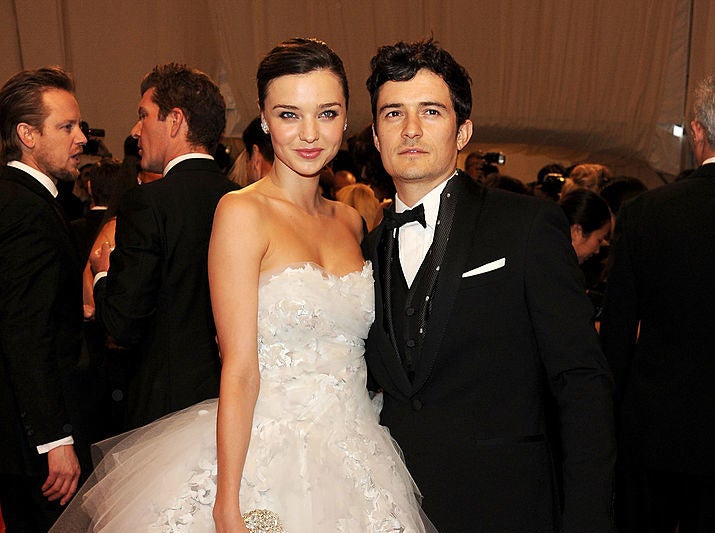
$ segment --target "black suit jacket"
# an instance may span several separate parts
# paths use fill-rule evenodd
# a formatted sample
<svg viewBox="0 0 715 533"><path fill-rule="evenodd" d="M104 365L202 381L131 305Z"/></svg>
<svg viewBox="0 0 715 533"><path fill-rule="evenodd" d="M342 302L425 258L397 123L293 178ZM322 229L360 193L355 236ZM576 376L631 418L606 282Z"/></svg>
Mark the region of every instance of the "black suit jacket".
<svg viewBox="0 0 715 533"><path fill-rule="evenodd" d="M376 317L365 348L371 377L385 391L381 421L391 430L424 497L423 507L441 533L474 532L555 531L563 518L564 531L610 531L614 448L610 374L589 320L592 311L568 236L567 220L556 204L480 186L459 172L454 191L458 199L451 233L433 296L426 335L413 382L408 379L384 329L382 277L378 262L383 225L371 234L364 249L375 267ZM558 405L561 441L564 451L563 471L564 507L561 512L545 418L546 403L552 394ZM504 258L504 267L464 278L463 273Z"/></svg>
<svg viewBox="0 0 715 533"><path fill-rule="evenodd" d="M622 420L622 445L629 459L642 467L695 474L715 474L715 455L712 450L715 437L715 267L715 164L707 164L699 168L686 179L642 194L620 210L610 254L611 260L606 301L601 329L603 347L615 376L619 400L618 411Z"/></svg>
<svg viewBox="0 0 715 533"><path fill-rule="evenodd" d="M47 472L47 458L37 453L36 447L72 435L84 470L88 467L88 449L83 441L84 422L80 417L82 401L81 369L79 365L82 313L81 264L68 226L55 199L37 180L23 171L5 166L0 172L0 426L0 472L39 476Z"/></svg>
<svg viewBox="0 0 715 533"><path fill-rule="evenodd" d="M138 371L128 389L129 426L138 426L195 403L218 395L220 368L208 287L207 256L214 211L220 197L238 187L222 175L214 161L205 159L189 159L176 165L160 180L133 188L123 197L118 211L115 249L111 255L111 265L107 276L95 285L96 314L112 337L121 345L136 346L139 353Z"/></svg>

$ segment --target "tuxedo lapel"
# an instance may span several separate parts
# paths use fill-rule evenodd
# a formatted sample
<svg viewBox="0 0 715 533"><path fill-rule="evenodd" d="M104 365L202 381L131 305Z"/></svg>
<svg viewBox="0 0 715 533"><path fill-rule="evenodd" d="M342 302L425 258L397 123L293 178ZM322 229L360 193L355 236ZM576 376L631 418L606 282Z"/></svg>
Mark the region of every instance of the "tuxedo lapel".
<svg viewBox="0 0 715 533"><path fill-rule="evenodd" d="M373 327L373 334L376 341L376 347L383 362L395 384L405 395L409 395L412 386L404 369L399 353L396 352L389 334L385 327L385 312L391 312L390 308L385 311L385 288L383 284L384 275L381 262L385 252L383 244L385 240L387 228L382 223L375 232L375 238L370 251L373 259L373 268L375 288L375 321ZM389 268L389 261L384 261L385 268Z"/></svg>
<svg viewBox="0 0 715 533"><path fill-rule="evenodd" d="M453 192L457 197L457 202L445 253L440 266L440 272L432 296L432 304L427 323L427 332L422 347L420 358L413 385L415 391L425 384L437 359L459 286L463 272L473 244L475 231L482 211L481 207L484 199L483 189L471 183L470 179L460 172L452 180L458 180L454 185Z"/></svg>

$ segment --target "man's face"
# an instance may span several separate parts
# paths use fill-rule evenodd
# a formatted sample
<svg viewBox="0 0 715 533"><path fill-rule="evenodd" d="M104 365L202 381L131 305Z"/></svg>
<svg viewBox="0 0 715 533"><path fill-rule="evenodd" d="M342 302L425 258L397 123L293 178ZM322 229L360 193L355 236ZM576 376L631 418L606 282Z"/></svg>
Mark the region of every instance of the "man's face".
<svg viewBox="0 0 715 533"><path fill-rule="evenodd" d="M380 152L385 169L392 177L398 190L416 184L424 185L428 191L449 177L456 167L458 151L465 146L471 136L472 126L469 119L457 129L455 111L450 97L449 88L442 78L428 70L422 69L409 81L389 81L380 87L377 100L374 133L375 145Z"/></svg>
<svg viewBox="0 0 715 533"><path fill-rule="evenodd" d="M171 125L169 121L159 119L159 107L153 100L154 88L149 88L143 95L139 104L138 113L139 119L131 131L131 135L138 139L139 152L141 159L140 164L142 169L150 172L162 174L164 168L165 160L170 134Z"/></svg>
<svg viewBox="0 0 715 533"><path fill-rule="evenodd" d="M79 174L80 157L87 139L80 129L80 112L78 104L74 96L65 90L51 89L43 92L43 105L48 113L40 131L36 130L33 133L34 144L30 152L23 156L23 161L36 168L48 176L57 180L74 181Z"/></svg>

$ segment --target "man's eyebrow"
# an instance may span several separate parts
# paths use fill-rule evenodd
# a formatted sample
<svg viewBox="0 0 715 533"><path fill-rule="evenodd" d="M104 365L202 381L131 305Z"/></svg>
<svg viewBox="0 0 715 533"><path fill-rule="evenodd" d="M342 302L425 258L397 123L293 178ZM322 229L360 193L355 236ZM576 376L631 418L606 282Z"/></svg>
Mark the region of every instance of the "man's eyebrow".
<svg viewBox="0 0 715 533"><path fill-rule="evenodd" d="M404 104L396 103L388 103L381 105L378 111L382 112L387 109L394 109L399 108L404 106Z"/></svg>
<svg viewBox="0 0 715 533"><path fill-rule="evenodd" d="M426 102L422 102L418 105L421 107L438 107L443 109L447 109L447 106L443 103L439 102L427 101Z"/></svg>
<svg viewBox="0 0 715 533"><path fill-rule="evenodd" d="M426 101L424 102L419 102L417 106L421 108L430 107L438 107L442 109L448 109L447 105L443 103L435 101ZM404 104L398 103L386 103L379 108L379 111L382 112L388 109L395 109L399 108L404 107Z"/></svg>

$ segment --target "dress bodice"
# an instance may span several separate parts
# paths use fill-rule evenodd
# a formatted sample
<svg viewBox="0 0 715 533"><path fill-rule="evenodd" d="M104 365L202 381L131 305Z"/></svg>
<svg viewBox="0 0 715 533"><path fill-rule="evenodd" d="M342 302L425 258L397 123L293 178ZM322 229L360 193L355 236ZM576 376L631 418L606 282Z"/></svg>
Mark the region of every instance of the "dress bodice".
<svg viewBox="0 0 715 533"><path fill-rule="evenodd" d="M328 398L320 394L324 403L331 397L341 403L364 397L366 373L364 358L364 341L374 317L374 296L371 263L365 263L362 269L340 276L329 273L315 263L302 263L274 272L262 273L259 286L258 325L258 356L261 375L261 392L256 410L260 414L272 414L264 410L282 409L284 419L288 407L297 417L305 413L304 409L320 391L329 392ZM278 394L267 394L275 388L280 389Z"/></svg>

